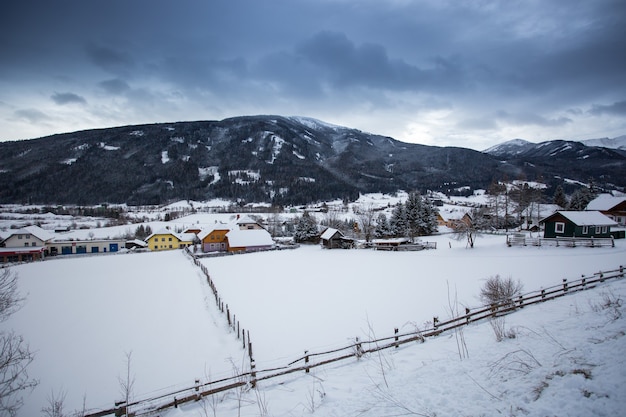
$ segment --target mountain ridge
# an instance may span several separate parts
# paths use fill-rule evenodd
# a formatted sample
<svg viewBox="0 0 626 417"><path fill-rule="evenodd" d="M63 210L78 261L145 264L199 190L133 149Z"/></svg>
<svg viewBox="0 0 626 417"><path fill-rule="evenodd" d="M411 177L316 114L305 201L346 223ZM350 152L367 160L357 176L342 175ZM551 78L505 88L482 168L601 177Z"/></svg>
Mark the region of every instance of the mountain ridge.
<svg viewBox="0 0 626 417"><path fill-rule="evenodd" d="M300 204L339 198L354 200L361 193L406 190L436 190L448 193L459 187L485 188L493 181L505 178L544 178L551 182L556 176L585 181L594 176L602 184L624 188L626 175L626 156L606 148L586 147L582 144L555 143L562 148L558 155L565 163L561 170L554 155L546 157L547 145L531 147L535 150L504 157L459 147L439 147L401 142L393 138L335 125L307 117L293 116L260 115L235 117L217 121L201 121L145 124L80 131L21 141L0 143L0 203L64 204L98 204L102 203L159 204L182 199L202 201L218 197L240 202L269 202L279 205Z"/></svg>

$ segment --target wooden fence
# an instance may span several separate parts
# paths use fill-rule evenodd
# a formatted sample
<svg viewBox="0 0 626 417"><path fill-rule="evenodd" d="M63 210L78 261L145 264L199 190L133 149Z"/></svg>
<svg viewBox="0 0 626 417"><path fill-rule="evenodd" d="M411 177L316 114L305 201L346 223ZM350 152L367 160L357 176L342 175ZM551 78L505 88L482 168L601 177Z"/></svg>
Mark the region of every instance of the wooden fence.
<svg viewBox="0 0 626 417"><path fill-rule="evenodd" d="M244 387L255 388L258 382L298 372L308 373L310 369L351 358L359 358L364 355L385 349L396 348L412 342L424 342L426 339L474 322L502 316L519 309L579 291L593 288L606 280L623 278L625 274L624 266L620 266L618 269L600 272L571 281L564 279L558 285L522 294L515 298L502 300L495 304L473 308L465 308L465 314L443 321L437 317L433 317L431 328L402 333L396 328L391 336L373 340L361 340L356 337L352 343L340 348L322 352L305 352L302 356L282 367L269 369L257 370L252 356L251 343L249 346L250 370L228 378L202 383L198 379L193 386L158 396L135 401L127 405L125 403L116 403L114 408L89 414L84 417L100 417L113 414L120 416L126 415L127 406L132 410L128 416L141 416L154 415L163 410L193 401L199 401L203 398L217 393ZM208 277L210 287L217 295L217 291ZM204 265L198 264L205 271Z"/></svg>
<svg viewBox="0 0 626 417"><path fill-rule="evenodd" d="M615 245L613 237L603 238L597 238L569 237L547 238L535 237L537 238L528 237L522 234L514 234L510 235L507 235L507 244L509 247L514 246L534 246L579 247L600 247L609 246L614 247Z"/></svg>

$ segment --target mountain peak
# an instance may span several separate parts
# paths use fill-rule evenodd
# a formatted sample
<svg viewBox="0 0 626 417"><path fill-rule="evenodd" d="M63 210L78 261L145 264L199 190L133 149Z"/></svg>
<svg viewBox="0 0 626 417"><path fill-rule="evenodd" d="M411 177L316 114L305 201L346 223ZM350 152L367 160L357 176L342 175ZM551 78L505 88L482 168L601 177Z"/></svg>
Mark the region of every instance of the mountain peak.
<svg viewBox="0 0 626 417"><path fill-rule="evenodd" d="M516 138L496 145L484 150L483 152L489 154L494 155L498 155L504 153L515 153L518 149L520 153L528 147L533 145L532 143L523 139Z"/></svg>

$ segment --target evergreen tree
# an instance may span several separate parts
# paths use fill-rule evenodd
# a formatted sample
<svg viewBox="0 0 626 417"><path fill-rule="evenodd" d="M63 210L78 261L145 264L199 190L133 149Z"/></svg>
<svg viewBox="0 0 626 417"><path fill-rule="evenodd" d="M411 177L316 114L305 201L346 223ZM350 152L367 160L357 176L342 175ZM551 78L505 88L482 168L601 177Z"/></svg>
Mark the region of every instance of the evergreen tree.
<svg viewBox="0 0 626 417"><path fill-rule="evenodd" d="M591 200L593 200L593 197L590 191L585 187L584 187L575 191L572 195L568 206L568 210L581 211L585 209Z"/></svg>
<svg viewBox="0 0 626 417"><path fill-rule="evenodd" d="M379 239L382 238L386 238L392 236L390 225L386 215L384 213L380 213L377 218L376 222L376 226L374 232L374 237Z"/></svg>
<svg viewBox="0 0 626 417"><path fill-rule="evenodd" d="M399 202L393 210L392 215L390 221L390 228L392 236L397 237L403 237L407 236L407 229L408 227L407 222L407 218L406 214L405 205Z"/></svg>
<svg viewBox="0 0 626 417"><path fill-rule="evenodd" d="M562 208L564 208L568 206L568 201L562 186L558 185L555 190L554 196L553 199L553 203L557 205Z"/></svg>
<svg viewBox="0 0 626 417"><path fill-rule="evenodd" d="M415 192L409 194L407 201L405 203L405 210L407 230L408 237L413 241L415 237L420 235L421 229L423 223L422 218L423 214L423 209L422 198L419 193Z"/></svg>
<svg viewBox="0 0 626 417"><path fill-rule="evenodd" d="M430 235L434 234L438 229L437 214L437 210L432 203L428 200L424 198L422 202L422 209L420 215L419 235L423 236Z"/></svg>
<svg viewBox="0 0 626 417"><path fill-rule="evenodd" d="M295 226L294 237L295 242L311 242L316 240L319 235L318 227L316 219L307 212L305 211L302 216L298 218Z"/></svg>

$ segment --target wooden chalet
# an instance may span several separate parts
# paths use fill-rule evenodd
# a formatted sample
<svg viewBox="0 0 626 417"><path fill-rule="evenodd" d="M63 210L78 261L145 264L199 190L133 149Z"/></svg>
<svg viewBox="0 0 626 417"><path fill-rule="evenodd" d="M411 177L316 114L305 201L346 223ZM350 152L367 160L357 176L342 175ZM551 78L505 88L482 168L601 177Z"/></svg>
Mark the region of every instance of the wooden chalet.
<svg viewBox="0 0 626 417"><path fill-rule="evenodd" d="M617 226L616 222L598 211L558 211L541 220L539 224L544 224L544 238L576 237L593 238L611 238L611 227Z"/></svg>
<svg viewBox="0 0 626 417"><path fill-rule="evenodd" d="M591 211L598 211L616 222L620 226L626 226L626 197L615 197L609 194L601 194L589 203L586 210Z"/></svg>

